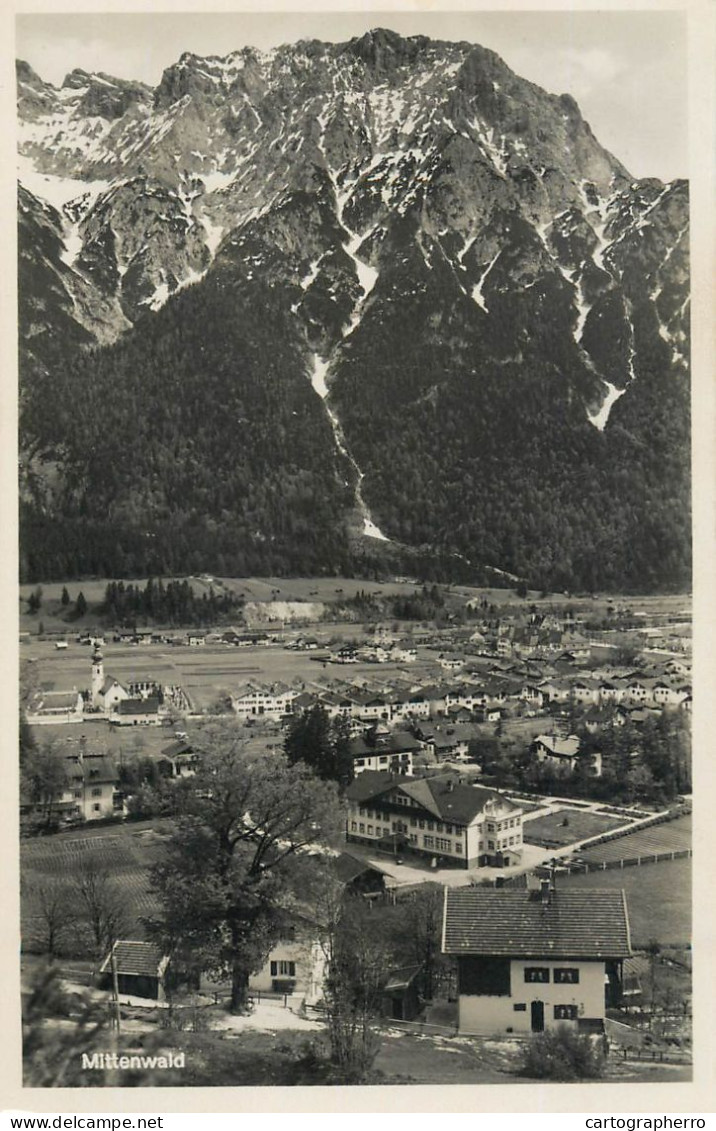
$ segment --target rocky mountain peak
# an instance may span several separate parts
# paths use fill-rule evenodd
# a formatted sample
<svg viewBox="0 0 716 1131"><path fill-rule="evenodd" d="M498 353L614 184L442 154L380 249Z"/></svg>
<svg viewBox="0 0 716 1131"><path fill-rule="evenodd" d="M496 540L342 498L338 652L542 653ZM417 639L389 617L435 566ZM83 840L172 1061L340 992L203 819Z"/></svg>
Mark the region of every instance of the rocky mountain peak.
<svg viewBox="0 0 716 1131"><path fill-rule="evenodd" d="M602 515L608 458L635 464L643 418L656 436L675 436L681 425L658 426L660 404L670 403L680 421L688 362L688 210L686 185L634 179L594 136L572 96L551 94L517 76L494 52L474 44L441 42L379 28L341 45L304 41L263 52L245 47L221 57L183 53L154 90L103 74L72 70L59 93L19 64L18 83L23 200L27 374L34 432L60 418L45 376L60 365L51 326L75 320L77 357L91 338L117 342L97 381L143 410L161 450L157 466L121 513L131 526L147 507L167 516L183 506L171 482L183 482L193 513L223 514L251 495L268 525L263 530L245 513L236 528L263 562L269 542L294 526L277 519L253 479L268 450L294 503L306 467L320 463L323 481L310 480L320 504L322 538L335 546L337 515L346 511L348 531L397 546L445 546L471 560L477 544L496 568L554 581L562 554L582 578L590 571L575 547L592 522L590 553L608 558L612 577L629 573L614 524ZM234 450L233 420L246 450L215 492L204 483L199 503L189 482L198 465L191 435L197 424L211 451ZM178 382L175 409L194 403L184 440L163 451L177 424L135 378L147 365L159 387ZM527 497L557 550L521 538L509 516ZM575 496L555 486L566 462L589 468ZM392 469L391 451L409 467L413 502L407 501ZM679 475L670 438L653 475ZM195 404L185 385L201 379L217 405ZM92 480L85 439L65 441ZM663 568L677 573L684 558L673 538ZM174 353L183 320L194 329L180 361ZM54 310L44 335L37 333L37 310ZM534 493L543 466L552 485L544 496ZM260 413L276 414L281 426L268 433ZM526 453L532 471L525 481L519 459ZM84 370L73 354L70 383ZM567 534L553 516L569 514Z"/></svg>

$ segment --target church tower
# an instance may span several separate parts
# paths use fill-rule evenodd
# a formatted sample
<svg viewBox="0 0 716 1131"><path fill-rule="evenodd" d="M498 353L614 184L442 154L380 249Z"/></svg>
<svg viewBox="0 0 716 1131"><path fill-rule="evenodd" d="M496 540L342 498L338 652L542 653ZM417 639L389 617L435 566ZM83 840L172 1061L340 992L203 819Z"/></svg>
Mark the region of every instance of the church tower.
<svg viewBox="0 0 716 1131"><path fill-rule="evenodd" d="M98 646L96 646L92 658L92 669L91 694L92 706L96 708L102 706L102 691L104 679L103 656Z"/></svg>

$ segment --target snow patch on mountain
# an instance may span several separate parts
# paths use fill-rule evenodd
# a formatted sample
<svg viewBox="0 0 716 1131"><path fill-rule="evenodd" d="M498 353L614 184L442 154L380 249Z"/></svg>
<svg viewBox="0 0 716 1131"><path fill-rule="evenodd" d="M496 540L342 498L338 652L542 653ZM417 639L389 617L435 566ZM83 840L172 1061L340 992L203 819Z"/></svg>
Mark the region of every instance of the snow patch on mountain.
<svg viewBox="0 0 716 1131"><path fill-rule="evenodd" d="M333 434L336 448L352 467L356 475L355 502L362 521L362 532L365 536L388 542L389 540L373 520L372 516L363 496L362 485L365 476L347 446L343 430L339 418L328 402L329 392L326 379L330 362L321 358L318 354L312 354L309 378L312 386L323 402Z"/></svg>
<svg viewBox="0 0 716 1131"><path fill-rule="evenodd" d="M496 254L487 267L478 281L472 289L471 296L475 302L485 313L489 313L482 293L485 282L501 253L501 248Z"/></svg>
<svg viewBox="0 0 716 1131"><path fill-rule="evenodd" d="M588 413L588 419L600 432L604 430L610 415L614 403L623 395L626 390L625 388L619 388L612 383L605 380L605 384L607 391L604 399L598 411L594 414Z"/></svg>

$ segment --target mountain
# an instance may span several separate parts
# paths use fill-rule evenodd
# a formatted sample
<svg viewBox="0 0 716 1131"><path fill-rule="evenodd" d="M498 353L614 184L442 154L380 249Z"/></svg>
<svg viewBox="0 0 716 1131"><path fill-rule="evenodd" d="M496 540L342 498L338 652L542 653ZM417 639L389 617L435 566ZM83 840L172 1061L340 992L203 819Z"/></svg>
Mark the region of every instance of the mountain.
<svg viewBox="0 0 716 1131"><path fill-rule="evenodd" d="M237 574L411 568L423 574L522 579L543 587L648 589L689 585L688 187L635 178L598 142L570 95L553 95L520 78L489 49L377 30L341 45L304 41L265 52L246 48L217 59L184 54L155 88L76 69L58 90L18 63L20 286L22 566L28 580L90 572L112 575L203 570Z"/></svg>

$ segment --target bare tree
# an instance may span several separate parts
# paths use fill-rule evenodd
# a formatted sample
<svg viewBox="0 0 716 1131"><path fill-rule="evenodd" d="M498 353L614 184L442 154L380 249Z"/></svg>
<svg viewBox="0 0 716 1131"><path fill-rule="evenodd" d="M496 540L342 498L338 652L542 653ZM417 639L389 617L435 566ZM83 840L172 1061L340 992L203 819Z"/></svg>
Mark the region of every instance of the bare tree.
<svg viewBox="0 0 716 1131"><path fill-rule="evenodd" d="M76 920L76 908L72 889L66 880L50 876L23 885L22 896L23 903L33 911L31 917L35 925L34 940L48 956L52 962L61 952L62 944Z"/></svg>
<svg viewBox="0 0 716 1131"><path fill-rule="evenodd" d="M78 904L79 915L89 927L97 955L100 959L110 950L115 941L128 931L129 921L127 902L109 868L100 862L93 855L88 855L81 863L73 882Z"/></svg>
<svg viewBox="0 0 716 1131"><path fill-rule="evenodd" d="M387 945L380 935L369 908L361 897L348 894L332 875L326 874L319 903L319 914L323 922L322 944L326 961L324 988L327 1033L332 1061L340 1073L341 1082L352 1084L365 1083L380 1046L377 1023L381 1010L381 992L391 963Z"/></svg>

